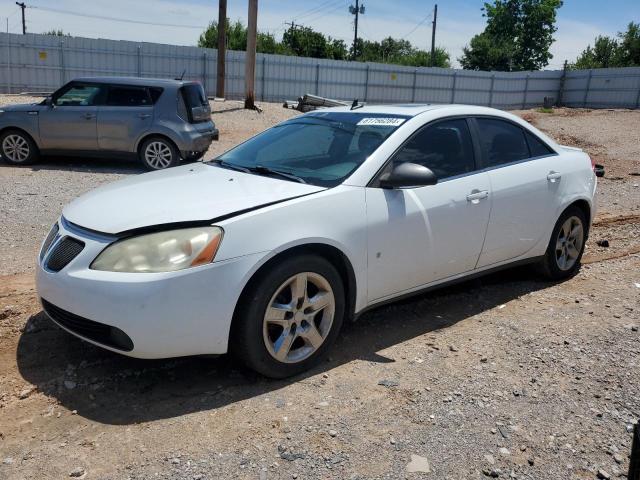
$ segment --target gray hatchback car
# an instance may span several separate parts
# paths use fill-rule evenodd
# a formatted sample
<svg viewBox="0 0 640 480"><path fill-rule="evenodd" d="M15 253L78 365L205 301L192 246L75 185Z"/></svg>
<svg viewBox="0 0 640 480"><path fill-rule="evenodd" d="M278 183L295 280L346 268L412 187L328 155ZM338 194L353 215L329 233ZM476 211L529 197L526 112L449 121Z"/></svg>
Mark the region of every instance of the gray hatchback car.
<svg viewBox="0 0 640 480"><path fill-rule="evenodd" d="M176 80L118 77L93 77L76 79L64 85L41 103L5 106L0 108L0 154L10 164L24 165L36 162L41 154L97 156L101 157L136 156L150 171L176 166L181 159L196 160L202 157L213 140L218 140L218 131L211 119L211 110L202 86L196 82Z"/></svg>

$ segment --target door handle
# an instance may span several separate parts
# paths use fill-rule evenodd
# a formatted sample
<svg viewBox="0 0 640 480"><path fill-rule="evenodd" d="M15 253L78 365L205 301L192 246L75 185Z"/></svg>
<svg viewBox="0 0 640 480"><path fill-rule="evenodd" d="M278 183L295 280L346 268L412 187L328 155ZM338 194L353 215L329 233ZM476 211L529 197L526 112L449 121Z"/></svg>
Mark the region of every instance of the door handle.
<svg viewBox="0 0 640 480"><path fill-rule="evenodd" d="M85 113L83 116L84 118L88 120L93 119L97 116L96 115L91 113Z"/></svg>
<svg viewBox="0 0 640 480"><path fill-rule="evenodd" d="M481 191L477 190L473 190L470 194L466 196L467 201L472 203L477 204L483 199L487 198L489 194L490 193L486 190Z"/></svg>
<svg viewBox="0 0 640 480"><path fill-rule="evenodd" d="M561 174L558 172L552 170L552 171L549 172L547 176L547 180L553 183L560 179L561 179Z"/></svg>
<svg viewBox="0 0 640 480"><path fill-rule="evenodd" d="M137 116L141 119L146 119L150 117L151 115L152 114L141 113Z"/></svg>

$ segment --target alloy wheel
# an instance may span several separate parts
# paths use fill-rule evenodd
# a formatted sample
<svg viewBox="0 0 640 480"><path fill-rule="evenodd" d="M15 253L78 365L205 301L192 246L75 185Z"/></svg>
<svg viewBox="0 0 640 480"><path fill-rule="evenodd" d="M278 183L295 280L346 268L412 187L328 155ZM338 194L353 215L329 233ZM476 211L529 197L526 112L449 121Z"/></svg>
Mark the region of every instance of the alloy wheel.
<svg viewBox="0 0 640 480"><path fill-rule="evenodd" d="M20 163L24 162L29 158L30 150L29 143L23 136L16 134L6 136L2 143L2 151L4 156L14 163Z"/></svg>
<svg viewBox="0 0 640 480"><path fill-rule="evenodd" d="M584 240L584 230L582 222L577 216L570 216L563 224L558 234L555 251L556 261L558 268L563 271L568 271L575 265L581 252Z"/></svg>
<svg viewBox="0 0 640 480"><path fill-rule="evenodd" d="M155 169L162 169L170 166L172 159L172 151L170 147L163 142L159 141L152 141L147 146L144 153L145 159L148 164Z"/></svg>
<svg viewBox="0 0 640 480"><path fill-rule="evenodd" d="M290 278L280 285L271 299L264 314L263 325L263 334L265 345L271 356L281 363L297 363L308 358L321 347L329 334L333 323L336 305L333 291L328 281L321 275L311 272L301 272Z"/></svg>

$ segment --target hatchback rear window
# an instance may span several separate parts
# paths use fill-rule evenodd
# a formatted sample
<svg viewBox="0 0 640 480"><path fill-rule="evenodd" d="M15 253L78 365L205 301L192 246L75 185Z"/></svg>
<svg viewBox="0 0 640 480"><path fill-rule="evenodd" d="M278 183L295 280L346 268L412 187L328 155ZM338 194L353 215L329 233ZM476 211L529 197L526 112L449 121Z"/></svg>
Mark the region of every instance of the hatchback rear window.
<svg viewBox="0 0 640 480"><path fill-rule="evenodd" d="M190 84L182 87L182 93L187 107L190 108L204 106L208 105L207 99L202 86L198 84Z"/></svg>

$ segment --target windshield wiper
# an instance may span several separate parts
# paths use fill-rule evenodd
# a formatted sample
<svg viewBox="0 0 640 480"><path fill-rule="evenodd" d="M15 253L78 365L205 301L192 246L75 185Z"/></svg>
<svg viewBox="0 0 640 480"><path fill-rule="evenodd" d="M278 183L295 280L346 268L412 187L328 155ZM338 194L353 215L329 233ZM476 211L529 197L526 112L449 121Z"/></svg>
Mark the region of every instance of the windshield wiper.
<svg viewBox="0 0 640 480"><path fill-rule="evenodd" d="M301 183L306 183L306 181L300 177L290 173L274 169L261 165L255 165L257 166L247 168L247 170L253 173L264 174L270 174L275 175L291 180Z"/></svg>
<svg viewBox="0 0 640 480"><path fill-rule="evenodd" d="M217 163L221 167L230 169L247 173L250 173L251 171L249 168L238 165L231 163L225 161L220 159L214 159L213 162Z"/></svg>

